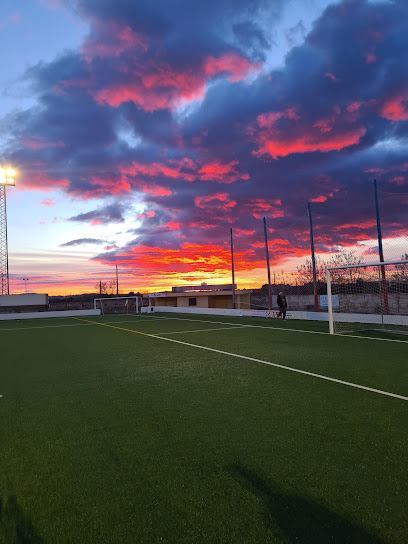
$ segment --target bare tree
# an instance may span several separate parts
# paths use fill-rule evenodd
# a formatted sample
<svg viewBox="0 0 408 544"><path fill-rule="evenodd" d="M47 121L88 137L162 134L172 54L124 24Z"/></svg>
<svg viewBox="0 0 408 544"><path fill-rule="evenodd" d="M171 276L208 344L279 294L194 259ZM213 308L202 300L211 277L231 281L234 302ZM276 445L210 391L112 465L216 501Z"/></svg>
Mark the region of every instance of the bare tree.
<svg viewBox="0 0 408 544"><path fill-rule="evenodd" d="M313 282L313 266L312 259L308 258L300 267L297 267L297 271L300 277L304 284ZM327 264L323 259L316 255L315 261L316 273L316 278L318 283L325 283L325 273Z"/></svg>
<svg viewBox="0 0 408 544"><path fill-rule="evenodd" d="M408 263L403 263L395 265L395 267L396 271L394 272L393 277L394 280L402 282L407 282L408 280ZM408 260L408 253L404 253L406 254L401 255L401 260Z"/></svg>
<svg viewBox="0 0 408 544"><path fill-rule="evenodd" d="M363 262L361 258L356 256L353 251L349 251L343 248L339 252L332 256L327 266L344 266L357 265ZM359 276L359 269L351 268L347 270L347 273L343 277L343 282L349 282L353 283Z"/></svg>
<svg viewBox="0 0 408 544"><path fill-rule="evenodd" d="M113 295L116 291L116 281L114 280L111 280L107 281L98 282L95 284L95 288L100 291L100 294L107 295Z"/></svg>

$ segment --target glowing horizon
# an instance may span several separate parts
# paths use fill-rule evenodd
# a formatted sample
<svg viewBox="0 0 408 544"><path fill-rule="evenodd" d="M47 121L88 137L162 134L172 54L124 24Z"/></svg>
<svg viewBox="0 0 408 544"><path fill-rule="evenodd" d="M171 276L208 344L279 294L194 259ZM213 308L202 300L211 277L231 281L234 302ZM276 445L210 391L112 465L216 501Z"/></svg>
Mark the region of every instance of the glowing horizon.
<svg viewBox="0 0 408 544"><path fill-rule="evenodd" d="M182 0L153 6L147 12L137 3L76 1L22 3L19 13L5 9L1 19L4 48L3 100L1 105L0 166L17 168L18 184L7 196L10 285L13 292L25 292L23 277L29 277L27 289L70 294L91 290L96 283L114 278L116 264L122 275L121 288L128 290L161 290L185 283L230 282L229 228L233 228L237 283L249 287L266 283L265 255L262 220L267 218L271 265L276 273L298 267L310 254L307 202L311 202L316 253L327 259L342 247L370 260L375 253L377 232L372 180L377 179L385 258L399 258L408 252L408 163L406 157L408 106L406 66L408 46L408 6L384 1L318 0L307 6L299 0L267 4L210 0L203 4ZM48 27L57 30L51 39L45 39Z"/></svg>

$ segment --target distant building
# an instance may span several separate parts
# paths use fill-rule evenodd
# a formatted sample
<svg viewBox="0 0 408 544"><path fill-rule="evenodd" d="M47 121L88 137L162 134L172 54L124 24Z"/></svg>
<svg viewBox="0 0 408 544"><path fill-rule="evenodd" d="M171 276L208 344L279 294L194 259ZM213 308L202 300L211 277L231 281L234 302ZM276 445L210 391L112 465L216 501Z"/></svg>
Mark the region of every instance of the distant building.
<svg viewBox="0 0 408 544"><path fill-rule="evenodd" d="M227 286L206 286L212 288L216 287L219 290L202 290L200 285L198 289L188 289L182 292L172 290L172 292L159 293L155 293L147 295L149 299L150 305L157 306L179 307L188 308L208 308L229 309L233 309L233 298L232 285L230 284L228 289L223 288ZM235 290L236 309L250 309L250 300L251 290Z"/></svg>
<svg viewBox="0 0 408 544"><path fill-rule="evenodd" d="M221 284L209 285L205 283L200 284L202 285L196 286L180 286L172 287L172 293L179 293L191 291L232 291L232 284ZM235 283L234 287L236 290L237 286Z"/></svg>

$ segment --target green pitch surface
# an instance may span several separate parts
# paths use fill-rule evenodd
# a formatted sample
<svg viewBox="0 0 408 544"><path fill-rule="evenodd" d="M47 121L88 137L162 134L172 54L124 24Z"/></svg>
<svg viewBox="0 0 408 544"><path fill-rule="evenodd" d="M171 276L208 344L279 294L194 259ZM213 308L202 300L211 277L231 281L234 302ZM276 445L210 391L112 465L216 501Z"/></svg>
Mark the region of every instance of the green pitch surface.
<svg viewBox="0 0 408 544"><path fill-rule="evenodd" d="M157 314L133 316L115 316L0 322L0 544L112 544L169 543L282 544L406 543L408 539L407 505L408 493L408 342L327 335L327 324L246 318Z"/></svg>

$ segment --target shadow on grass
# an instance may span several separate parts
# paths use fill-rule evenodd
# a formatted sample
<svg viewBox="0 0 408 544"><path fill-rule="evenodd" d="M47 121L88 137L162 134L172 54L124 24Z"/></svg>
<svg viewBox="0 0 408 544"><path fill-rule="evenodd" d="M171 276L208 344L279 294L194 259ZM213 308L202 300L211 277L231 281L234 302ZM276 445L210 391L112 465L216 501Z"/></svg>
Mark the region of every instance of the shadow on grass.
<svg viewBox="0 0 408 544"><path fill-rule="evenodd" d="M263 501L267 510L268 522L278 527L285 541L289 543L316 544L344 544L348 543L359 544L384 544L383 541L372 535L312 500L293 495L288 495L282 492L247 468L234 465L227 467L227 471L245 488Z"/></svg>
<svg viewBox="0 0 408 544"><path fill-rule="evenodd" d="M31 520L27 515L25 515L15 496L10 495L4 505L2 500L0 498L0 544L44 544L44 541L38 533Z"/></svg>

